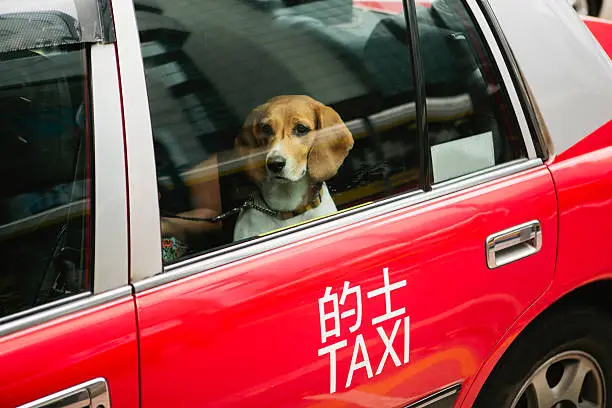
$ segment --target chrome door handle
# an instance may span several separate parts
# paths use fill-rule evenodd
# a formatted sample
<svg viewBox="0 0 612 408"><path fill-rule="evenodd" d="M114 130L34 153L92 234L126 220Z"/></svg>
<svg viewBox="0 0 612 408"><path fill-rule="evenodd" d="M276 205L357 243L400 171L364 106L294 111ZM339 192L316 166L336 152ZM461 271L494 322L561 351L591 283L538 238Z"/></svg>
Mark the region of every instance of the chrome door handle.
<svg viewBox="0 0 612 408"><path fill-rule="evenodd" d="M488 237L486 241L486 251L487 265L491 270L501 266L532 255L540 251L542 244L542 233L539 221L535 220L499 232Z"/></svg>
<svg viewBox="0 0 612 408"><path fill-rule="evenodd" d="M106 380L102 378L98 378L75 386L29 403L20 406L17 408L111 408L108 387Z"/></svg>

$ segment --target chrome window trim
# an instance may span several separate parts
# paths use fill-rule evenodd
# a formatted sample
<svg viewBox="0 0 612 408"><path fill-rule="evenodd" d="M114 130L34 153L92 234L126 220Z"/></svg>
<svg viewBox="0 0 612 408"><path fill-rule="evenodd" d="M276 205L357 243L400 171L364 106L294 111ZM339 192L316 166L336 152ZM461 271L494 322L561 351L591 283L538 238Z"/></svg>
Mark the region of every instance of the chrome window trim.
<svg viewBox="0 0 612 408"><path fill-rule="evenodd" d="M499 45L506 59L506 64L512 76L513 82L516 88L532 134L532 138L536 152L545 162L551 154L553 146L549 145L544 134L546 132L543 126L543 121L539 116L537 112L537 106L514 54L502 29L494 13L488 0L477 0L480 9L487 20L492 32L496 36L498 45Z"/></svg>
<svg viewBox="0 0 612 408"><path fill-rule="evenodd" d="M68 315L74 313L105 304L118 299L132 295L132 286L125 286L99 294L91 296L78 300L74 300L79 296L83 296L83 294L73 297L64 299L65 304L54 307L53 302L44 306L44 310L13 321L8 322L0 325L0 337L57 319Z"/></svg>
<svg viewBox="0 0 612 408"><path fill-rule="evenodd" d="M458 397L459 392L461 389L461 385L462 384L458 383L447 387L428 396L421 400L406 406L406 408L424 408L428 407L445 408L449 408L453 407Z"/></svg>
<svg viewBox="0 0 612 408"><path fill-rule="evenodd" d="M95 165L94 176L95 183L93 223L95 235L94 240L94 281L93 292L99 293L128 284L128 228L127 195L122 117L115 45L111 44L96 44L91 47L91 98L93 119L94 161Z"/></svg>
<svg viewBox="0 0 612 408"><path fill-rule="evenodd" d="M479 5L477 0L463 0L468 7L475 19L474 23L478 26L491 53L497 68L508 93L515 116L517 119L527 153L529 159L534 159L538 157L533 140L530 127L528 122L512 76L500 47L489 23Z"/></svg>
<svg viewBox="0 0 612 408"><path fill-rule="evenodd" d="M161 234L152 130L145 78L144 64L141 52L139 35L133 1L123 0L113 0L112 4L117 38L117 46L122 93L125 137L129 192L128 196L130 265L130 280L136 281L155 274L162 271L161 249Z"/></svg>
<svg viewBox="0 0 612 408"><path fill-rule="evenodd" d="M64 305L65 304L86 298L91 296L93 292L87 291L75 295L60 299L44 304L19 312L9 315L0 318L0 326L5 323L11 322L40 312Z"/></svg>
<svg viewBox="0 0 612 408"><path fill-rule="evenodd" d="M432 191L426 192L419 190L383 200L361 207L338 213L327 218L261 237L245 242L233 245L180 262L167 267L163 273L132 283L136 294L158 286L199 273L206 273L212 269L325 233L362 222L394 211L425 202L497 179L544 165L541 159L535 159L523 159L501 165L474 173L433 186ZM156 251L161 252L160 245Z"/></svg>

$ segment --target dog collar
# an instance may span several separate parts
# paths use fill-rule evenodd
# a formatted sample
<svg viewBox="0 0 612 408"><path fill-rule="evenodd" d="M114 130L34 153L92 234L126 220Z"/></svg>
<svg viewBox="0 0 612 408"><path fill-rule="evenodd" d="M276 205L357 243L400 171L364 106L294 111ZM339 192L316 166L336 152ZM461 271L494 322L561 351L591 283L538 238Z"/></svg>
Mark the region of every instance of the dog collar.
<svg viewBox="0 0 612 408"><path fill-rule="evenodd" d="M264 199L260 196L261 200L265 205L267 207L262 207L260 206L252 200L247 207L250 207L266 214L271 215L282 220L286 220L297 216L303 214L308 211L312 209L317 208L321 203L321 199L322 183L318 183L313 186L314 194L313 193L314 198L308 203L299 207L292 211L282 211L273 209L266 203Z"/></svg>
<svg viewBox="0 0 612 408"><path fill-rule="evenodd" d="M321 204L321 199L322 183L317 183L313 188L313 194L314 198L307 204L299 207L295 210L291 211L281 211L270 208L261 195L259 199L264 205L259 204L253 195L248 198L243 205L232 209L215 217L205 218L181 216L176 214L161 210L160 214L164 217L188 220L188 221L209 222L216 223L236 214L245 209L251 208L271 216L284 220L289 219L302 214L309 210L316 208ZM162 245L171 252L175 247L174 242L167 241Z"/></svg>

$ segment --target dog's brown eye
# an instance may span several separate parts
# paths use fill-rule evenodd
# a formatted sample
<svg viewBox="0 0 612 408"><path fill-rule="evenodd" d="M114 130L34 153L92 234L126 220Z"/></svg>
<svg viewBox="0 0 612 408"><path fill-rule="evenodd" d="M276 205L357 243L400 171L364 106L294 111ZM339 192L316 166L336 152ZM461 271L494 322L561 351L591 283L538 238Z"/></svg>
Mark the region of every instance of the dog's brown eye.
<svg viewBox="0 0 612 408"><path fill-rule="evenodd" d="M268 124L263 124L261 128L261 131L267 136L272 136L274 133L272 126Z"/></svg>
<svg viewBox="0 0 612 408"><path fill-rule="evenodd" d="M306 126L302 124L298 124L295 128L294 131L296 135L302 136L307 134L311 129Z"/></svg>

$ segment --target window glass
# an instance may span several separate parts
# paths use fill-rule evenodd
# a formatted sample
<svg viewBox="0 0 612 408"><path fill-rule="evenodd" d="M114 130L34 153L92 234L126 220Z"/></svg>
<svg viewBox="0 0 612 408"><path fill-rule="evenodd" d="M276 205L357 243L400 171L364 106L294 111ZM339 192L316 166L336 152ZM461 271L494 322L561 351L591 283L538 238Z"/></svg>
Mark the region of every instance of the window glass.
<svg viewBox="0 0 612 408"><path fill-rule="evenodd" d="M506 90L485 42L476 27L466 7L461 0L432 0L417 6L417 17L427 98L428 130L431 148L431 160L434 182L445 181L499 164L526 157L523 140Z"/></svg>
<svg viewBox="0 0 612 408"><path fill-rule="evenodd" d="M0 250L2 262L0 273L0 318L90 289L92 253L90 247L91 221L90 222L92 161L87 109L86 51L72 46L0 53L0 126L2 133L0 140L0 172L5 175L0 192Z"/></svg>
<svg viewBox="0 0 612 408"><path fill-rule="evenodd" d="M156 4L135 0L145 69L156 154L164 259L166 263L308 221L418 188L420 167L415 121L415 89L403 13L375 9L350 0L223 0L156 0ZM224 220L211 222L210 218L221 214Z"/></svg>

